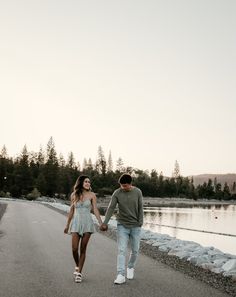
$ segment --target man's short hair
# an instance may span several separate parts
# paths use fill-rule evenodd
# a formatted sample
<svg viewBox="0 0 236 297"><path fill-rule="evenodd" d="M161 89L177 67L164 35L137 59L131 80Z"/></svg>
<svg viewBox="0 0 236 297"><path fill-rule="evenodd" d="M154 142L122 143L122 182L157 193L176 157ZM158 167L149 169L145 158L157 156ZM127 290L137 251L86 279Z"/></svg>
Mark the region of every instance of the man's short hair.
<svg viewBox="0 0 236 297"><path fill-rule="evenodd" d="M121 175L118 182L121 184L131 184L132 182L132 178L130 174L126 173L125 173Z"/></svg>

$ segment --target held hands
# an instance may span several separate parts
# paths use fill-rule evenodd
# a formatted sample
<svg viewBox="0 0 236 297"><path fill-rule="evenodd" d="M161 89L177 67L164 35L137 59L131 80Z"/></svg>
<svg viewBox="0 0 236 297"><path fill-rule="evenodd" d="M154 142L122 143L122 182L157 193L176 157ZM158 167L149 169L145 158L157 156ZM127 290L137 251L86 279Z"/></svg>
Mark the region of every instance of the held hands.
<svg viewBox="0 0 236 297"><path fill-rule="evenodd" d="M107 231L108 229L108 225L103 223L100 225L100 230L103 231Z"/></svg>

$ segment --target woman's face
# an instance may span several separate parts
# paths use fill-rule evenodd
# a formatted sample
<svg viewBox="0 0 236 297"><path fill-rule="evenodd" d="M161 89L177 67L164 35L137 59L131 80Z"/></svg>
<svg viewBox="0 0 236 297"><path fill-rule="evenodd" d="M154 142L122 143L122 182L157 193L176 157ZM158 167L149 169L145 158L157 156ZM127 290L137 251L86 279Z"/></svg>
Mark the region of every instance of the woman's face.
<svg viewBox="0 0 236 297"><path fill-rule="evenodd" d="M89 179L90 178L86 178L83 183L83 187L85 190L89 190L90 188L91 183Z"/></svg>

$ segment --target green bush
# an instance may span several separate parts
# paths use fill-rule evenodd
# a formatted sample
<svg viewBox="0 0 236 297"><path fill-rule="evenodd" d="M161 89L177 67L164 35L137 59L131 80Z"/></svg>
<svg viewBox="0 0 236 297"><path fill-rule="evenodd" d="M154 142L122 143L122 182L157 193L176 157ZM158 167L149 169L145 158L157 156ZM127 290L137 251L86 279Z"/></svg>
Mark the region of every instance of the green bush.
<svg viewBox="0 0 236 297"><path fill-rule="evenodd" d="M0 197L6 197L6 193L4 191L0 191Z"/></svg>
<svg viewBox="0 0 236 297"><path fill-rule="evenodd" d="M34 200L41 196L41 194L36 187L35 189L34 187L33 191L26 196L27 200Z"/></svg>

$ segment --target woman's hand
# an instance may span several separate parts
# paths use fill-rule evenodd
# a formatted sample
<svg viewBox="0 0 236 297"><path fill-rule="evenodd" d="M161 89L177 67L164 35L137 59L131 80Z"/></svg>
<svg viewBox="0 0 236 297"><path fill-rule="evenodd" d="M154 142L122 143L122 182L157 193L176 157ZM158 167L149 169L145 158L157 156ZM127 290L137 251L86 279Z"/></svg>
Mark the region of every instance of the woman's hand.
<svg viewBox="0 0 236 297"><path fill-rule="evenodd" d="M64 233L67 234L68 234L69 227L67 225L64 230Z"/></svg>

